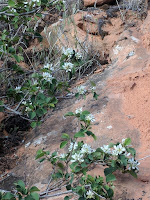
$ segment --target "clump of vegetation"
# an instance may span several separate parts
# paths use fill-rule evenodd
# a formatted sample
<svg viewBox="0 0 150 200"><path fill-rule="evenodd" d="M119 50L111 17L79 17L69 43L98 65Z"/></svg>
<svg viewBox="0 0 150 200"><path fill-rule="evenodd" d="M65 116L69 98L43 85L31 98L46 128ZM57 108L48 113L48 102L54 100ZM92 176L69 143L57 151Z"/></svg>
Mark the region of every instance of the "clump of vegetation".
<svg viewBox="0 0 150 200"><path fill-rule="evenodd" d="M15 194L7 193L3 195L1 193L1 199L5 200L14 199L33 199L37 200L40 198L53 197L58 195L55 191L61 191L60 192L59 195L67 194L64 200L68 200L75 197L79 200L94 199L106 198L104 199L112 199L114 194L114 185L113 183L116 179L114 172L119 171L123 173L128 173L137 178L137 172L139 171L138 166L140 163L135 159L136 153L135 149L131 145L131 139L129 138L123 139L122 142L115 143L111 143L108 145L104 145L96 149L94 149L88 144L84 142L81 138L85 138L85 136L92 136L96 141L96 136L91 130L91 126L95 119L93 115L88 111L83 111L82 108L77 108L75 113L71 112L67 113L64 117L70 116L74 117L78 120L79 124L79 131L75 133L72 138L66 133L62 134L62 138L63 140L60 145L60 150L67 146L65 154L64 151L61 154L56 151L54 152L45 151L41 149L37 151L36 158L40 163L44 161L50 162L53 170L50 179L47 190L39 195L35 192L39 190L35 187L30 188L32 189L26 189L24 183L20 180L16 185L16 190L17 189ZM105 177L99 176L92 176L87 173L99 165L100 166L105 166L104 173ZM60 190L64 189L64 188L66 188L66 192Z"/></svg>

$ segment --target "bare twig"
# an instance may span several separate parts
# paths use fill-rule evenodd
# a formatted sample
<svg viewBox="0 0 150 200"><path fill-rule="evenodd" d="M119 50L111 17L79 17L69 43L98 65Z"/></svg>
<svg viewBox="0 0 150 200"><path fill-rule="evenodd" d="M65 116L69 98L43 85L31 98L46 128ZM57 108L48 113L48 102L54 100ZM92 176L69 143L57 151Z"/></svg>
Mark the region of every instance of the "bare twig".
<svg viewBox="0 0 150 200"><path fill-rule="evenodd" d="M149 157L150 157L150 155L149 155L147 156L146 156L142 158L137 160L138 161L143 160Z"/></svg>
<svg viewBox="0 0 150 200"><path fill-rule="evenodd" d="M19 16L28 15L38 12L41 8L40 6L39 8L37 8L33 10L28 12L22 13L19 14L18 12L18 14ZM9 13L8 13L5 11L1 12L0 11L0 15L12 16L12 17L16 15Z"/></svg>
<svg viewBox="0 0 150 200"><path fill-rule="evenodd" d="M68 191L58 193L50 195L46 195L39 197L42 198L47 198L51 197L60 196L66 194L74 192L72 190L68 190Z"/></svg>
<svg viewBox="0 0 150 200"><path fill-rule="evenodd" d="M117 5L119 9L120 13L122 17L122 20L125 21L124 15L123 14L120 8L120 6L118 2L118 0L116 0Z"/></svg>

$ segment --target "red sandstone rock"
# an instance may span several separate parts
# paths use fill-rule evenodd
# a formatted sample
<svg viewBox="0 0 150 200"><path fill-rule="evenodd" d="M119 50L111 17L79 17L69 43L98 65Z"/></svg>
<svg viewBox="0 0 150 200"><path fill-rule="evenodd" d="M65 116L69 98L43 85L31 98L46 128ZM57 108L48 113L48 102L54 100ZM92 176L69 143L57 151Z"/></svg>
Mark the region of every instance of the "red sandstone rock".
<svg viewBox="0 0 150 200"><path fill-rule="evenodd" d="M84 6L88 7L89 6L94 6L96 4L98 6L105 4L109 4L110 3L115 2L115 0L84 0Z"/></svg>

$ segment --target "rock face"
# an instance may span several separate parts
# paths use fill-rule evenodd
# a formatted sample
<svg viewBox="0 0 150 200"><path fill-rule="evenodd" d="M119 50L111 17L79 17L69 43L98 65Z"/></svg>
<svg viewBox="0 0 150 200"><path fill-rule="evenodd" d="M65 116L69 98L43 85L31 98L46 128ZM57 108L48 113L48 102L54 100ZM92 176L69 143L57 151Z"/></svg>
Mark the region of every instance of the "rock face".
<svg viewBox="0 0 150 200"><path fill-rule="evenodd" d="M95 116L96 121L93 125L92 131L96 134L98 140L94 141L90 137L86 139L86 142L91 144L93 148L100 147L104 144L121 141L124 138L130 137L132 139L132 143L137 152L137 158L141 164L139 167L140 171L137 179L125 174L118 174L115 184L116 187L114 200L124 200L128 199L141 200L148 200L150 196L150 158L144 158L150 154L150 121L149 117L150 113L150 55L149 46L150 14L149 14L141 27L141 20L137 24L137 18L134 22L133 17L129 19L130 23L126 23L125 27L119 18L111 18L111 25L105 24L103 30L108 32L109 34L102 39L101 37L96 35L94 36L95 48L101 52L107 50L111 62L107 67L103 73L96 73L83 83L88 89L90 86L90 81L94 81L96 84L97 92L99 95L98 101L94 101L91 94L87 95L86 100L82 99L78 100L74 98L65 100L60 103L55 111L49 113L50 115L41 126L42 127L36 129L35 135L38 136L32 140L29 147L23 147L18 151L17 156L24 155L24 158L13 171L18 177L22 175L24 170L27 175L26 179L29 185L36 184L41 190L46 188L46 183L48 183L48 178L51 171L49 163L39 164L34 159L37 149L43 149L52 151L58 148L61 140L61 133L68 133L72 136L76 131L76 121L71 118L64 119L63 115L70 111L74 112L76 108L81 107L86 110L88 110ZM85 18L83 22L84 11L83 15L79 14L75 15L75 23L78 39L83 42L88 25L89 24L94 24L98 15L102 17L102 13L98 14L90 13L93 17ZM74 32L73 25L64 27L70 41L73 45ZM96 32L97 30L94 25L89 31L89 37L88 41L92 42L92 32ZM100 167L98 167L92 171L92 175L101 175ZM65 43L65 34L60 37L59 45L60 45L60 41ZM62 200L64 198L59 197L53 198L50 199ZM46 41L44 45L48 45ZM72 85L72 91L74 88Z"/></svg>
<svg viewBox="0 0 150 200"><path fill-rule="evenodd" d="M115 2L115 0L84 0L84 5L85 7L97 5L98 6L105 4L107 4Z"/></svg>

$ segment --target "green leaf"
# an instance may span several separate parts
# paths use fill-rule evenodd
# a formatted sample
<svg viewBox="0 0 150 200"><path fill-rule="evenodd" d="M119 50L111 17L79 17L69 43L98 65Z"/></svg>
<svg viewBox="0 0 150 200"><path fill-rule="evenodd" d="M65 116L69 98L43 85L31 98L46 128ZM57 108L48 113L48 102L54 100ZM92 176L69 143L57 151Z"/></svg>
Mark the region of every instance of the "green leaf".
<svg viewBox="0 0 150 200"><path fill-rule="evenodd" d="M127 157L126 159L125 155L120 155L119 158L122 162L123 165L126 166L127 166Z"/></svg>
<svg viewBox="0 0 150 200"><path fill-rule="evenodd" d="M92 134L93 139L96 140L97 138L95 134Z"/></svg>
<svg viewBox="0 0 150 200"><path fill-rule="evenodd" d="M63 199L65 200L69 200L70 199L69 196L67 196Z"/></svg>
<svg viewBox="0 0 150 200"><path fill-rule="evenodd" d="M95 92L93 94L93 98L97 100L99 95Z"/></svg>
<svg viewBox="0 0 150 200"><path fill-rule="evenodd" d="M78 164L77 162L73 162L70 166L71 169L73 170L75 166L79 165Z"/></svg>
<svg viewBox="0 0 150 200"><path fill-rule="evenodd" d="M124 143L125 147L126 146L131 144L131 138L127 138Z"/></svg>
<svg viewBox="0 0 150 200"><path fill-rule="evenodd" d="M36 112L29 112L28 114L30 119L34 119L36 116Z"/></svg>
<svg viewBox="0 0 150 200"><path fill-rule="evenodd" d="M3 197L3 200L10 200L15 199L15 196L10 192L6 193Z"/></svg>
<svg viewBox="0 0 150 200"><path fill-rule="evenodd" d="M84 111L83 110L82 115L87 115L91 113L88 111Z"/></svg>
<svg viewBox="0 0 150 200"><path fill-rule="evenodd" d="M69 134L63 133L62 138L65 139L70 139L70 136L68 135Z"/></svg>
<svg viewBox="0 0 150 200"><path fill-rule="evenodd" d="M61 149L67 145L68 141L63 141L60 145L60 147Z"/></svg>
<svg viewBox="0 0 150 200"><path fill-rule="evenodd" d="M68 116L74 116L74 113L73 112L69 112L64 115L65 117Z"/></svg>
<svg viewBox="0 0 150 200"><path fill-rule="evenodd" d="M55 176L58 178L62 178L63 177L62 173L58 173L60 172L56 173L55 172Z"/></svg>
<svg viewBox="0 0 150 200"><path fill-rule="evenodd" d="M45 152L41 149L40 149L36 152L36 155L35 159L38 159L42 157L47 153Z"/></svg>
<svg viewBox="0 0 150 200"><path fill-rule="evenodd" d="M24 189L25 187L25 183L21 180L20 180L14 185L19 185L20 187Z"/></svg>
<svg viewBox="0 0 150 200"><path fill-rule="evenodd" d="M78 167L75 167L75 173L79 172L82 168L80 166L76 166Z"/></svg>
<svg viewBox="0 0 150 200"><path fill-rule="evenodd" d="M64 167L63 163L59 162L58 164L57 162L58 167L63 169Z"/></svg>
<svg viewBox="0 0 150 200"><path fill-rule="evenodd" d="M81 131L77 132L74 136L74 138L85 137L85 136L84 132Z"/></svg>
<svg viewBox="0 0 150 200"><path fill-rule="evenodd" d="M114 145L114 143L110 143L109 146L109 148L112 148Z"/></svg>
<svg viewBox="0 0 150 200"><path fill-rule="evenodd" d="M41 163L45 160L47 159L45 158L43 158L38 161Z"/></svg>
<svg viewBox="0 0 150 200"><path fill-rule="evenodd" d="M32 122L31 125L32 128L35 128L37 126L37 122Z"/></svg>
<svg viewBox="0 0 150 200"><path fill-rule="evenodd" d="M81 95L78 93L76 93L75 96L77 98Z"/></svg>
<svg viewBox="0 0 150 200"><path fill-rule="evenodd" d="M32 186L34 187L31 187L30 191L29 189L30 193L32 192L39 191L40 191L36 186Z"/></svg>
<svg viewBox="0 0 150 200"><path fill-rule="evenodd" d="M13 55L12 55L15 59L17 62L23 61L25 59L23 57L15 54Z"/></svg>
<svg viewBox="0 0 150 200"><path fill-rule="evenodd" d="M94 134L90 131L86 131L86 133L89 137L90 136Z"/></svg>
<svg viewBox="0 0 150 200"><path fill-rule="evenodd" d="M135 178L137 178L137 176L136 172L132 171L127 171Z"/></svg>
<svg viewBox="0 0 150 200"><path fill-rule="evenodd" d="M127 152L131 153L133 157L134 156L135 158L136 153L135 149L130 147L131 148L126 148Z"/></svg>
<svg viewBox="0 0 150 200"><path fill-rule="evenodd" d="M81 163L81 167L83 168L87 167L87 164L85 163Z"/></svg>
<svg viewBox="0 0 150 200"><path fill-rule="evenodd" d="M39 194L37 193L31 193L32 198L35 200L39 200Z"/></svg>
<svg viewBox="0 0 150 200"><path fill-rule="evenodd" d="M8 6L13 7L15 6L15 1L11 0L8 0Z"/></svg>
<svg viewBox="0 0 150 200"><path fill-rule="evenodd" d="M40 108L36 110L36 115L37 113L38 117L40 117L44 115L44 110L41 108Z"/></svg>
<svg viewBox="0 0 150 200"><path fill-rule="evenodd" d="M106 182L109 182L117 180L116 179L116 177L112 174L110 174L106 176Z"/></svg>
<svg viewBox="0 0 150 200"><path fill-rule="evenodd" d="M106 176L114 172L115 170L116 172L116 168L110 167L109 168L105 168L104 171L105 176Z"/></svg>

